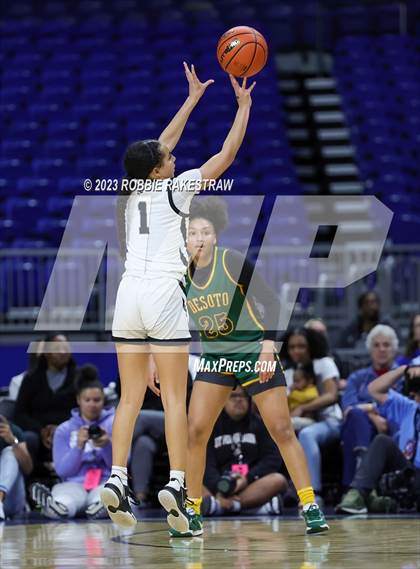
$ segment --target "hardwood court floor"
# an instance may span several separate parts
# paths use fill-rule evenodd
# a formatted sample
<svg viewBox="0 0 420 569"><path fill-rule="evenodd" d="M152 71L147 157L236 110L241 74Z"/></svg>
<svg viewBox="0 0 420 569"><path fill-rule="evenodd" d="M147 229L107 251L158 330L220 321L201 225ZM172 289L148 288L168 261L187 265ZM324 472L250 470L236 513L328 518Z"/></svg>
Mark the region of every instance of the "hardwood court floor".
<svg viewBox="0 0 420 569"><path fill-rule="evenodd" d="M151 520L141 521L132 533L122 532L108 521L55 523L0 526L0 569L40 568L45 569L113 568L117 569L146 568L220 569L224 568L247 569L420 569L420 518L405 518L358 519L352 518L331 520L331 531L326 535L308 537L303 534L303 523L296 519L229 519L205 521L205 538L183 539L169 539L165 522Z"/></svg>

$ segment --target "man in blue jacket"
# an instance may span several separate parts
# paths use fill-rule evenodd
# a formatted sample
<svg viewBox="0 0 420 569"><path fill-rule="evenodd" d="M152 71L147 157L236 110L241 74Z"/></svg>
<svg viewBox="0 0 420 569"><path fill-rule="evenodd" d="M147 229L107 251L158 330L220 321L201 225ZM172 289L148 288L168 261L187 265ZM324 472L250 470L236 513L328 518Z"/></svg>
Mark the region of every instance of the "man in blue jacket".
<svg viewBox="0 0 420 569"><path fill-rule="evenodd" d="M389 511L395 506L389 497L377 497L375 489L381 476L387 472L410 470L414 472L419 480L420 456L419 434L420 428L420 366L410 366L404 365L386 373L369 384L368 389L370 393L379 405L379 411L388 421L392 421L399 426L398 442L383 434L377 435L370 445L354 478L350 489L337 507L338 511L354 514L370 512ZM407 380L408 390L413 399L405 396L392 389L405 373Z"/></svg>

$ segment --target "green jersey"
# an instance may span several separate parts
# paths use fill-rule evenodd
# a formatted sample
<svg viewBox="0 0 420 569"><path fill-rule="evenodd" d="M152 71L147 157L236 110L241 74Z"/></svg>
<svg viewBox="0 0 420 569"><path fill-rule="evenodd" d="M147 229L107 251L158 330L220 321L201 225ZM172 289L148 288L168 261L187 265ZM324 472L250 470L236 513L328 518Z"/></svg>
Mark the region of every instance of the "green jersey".
<svg viewBox="0 0 420 569"><path fill-rule="evenodd" d="M201 337L203 355L213 359L219 356L231 360L238 360L243 359L245 354L259 357L264 331L260 316L255 310L246 296L243 285L239 284L229 272L225 261L227 249L215 247L212 264L207 282L199 285L194 280L190 267L187 273L187 301L190 315L194 321Z"/></svg>

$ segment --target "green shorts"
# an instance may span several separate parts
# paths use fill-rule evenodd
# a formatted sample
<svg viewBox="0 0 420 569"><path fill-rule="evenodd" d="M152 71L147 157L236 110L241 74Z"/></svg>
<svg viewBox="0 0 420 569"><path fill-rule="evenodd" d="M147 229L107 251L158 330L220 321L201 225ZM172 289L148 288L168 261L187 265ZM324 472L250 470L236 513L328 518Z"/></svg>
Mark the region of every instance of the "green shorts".
<svg viewBox="0 0 420 569"><path fill-rule="evenodd" d="M202 381L235 389L237 386L241 386L251 396L264 392L275 387L286 386L286 382L281 363L276 355L276 359L274 373L272 377L269 381L262 383L259 382L259 373L255 369L255 365L260 355L253 354L248 356L242 354L240 360L227 360L222 356L216 357L205 354L200 358L200 366L194 381ZM239 362L245 362L250 364L245 366Z"/></svg>

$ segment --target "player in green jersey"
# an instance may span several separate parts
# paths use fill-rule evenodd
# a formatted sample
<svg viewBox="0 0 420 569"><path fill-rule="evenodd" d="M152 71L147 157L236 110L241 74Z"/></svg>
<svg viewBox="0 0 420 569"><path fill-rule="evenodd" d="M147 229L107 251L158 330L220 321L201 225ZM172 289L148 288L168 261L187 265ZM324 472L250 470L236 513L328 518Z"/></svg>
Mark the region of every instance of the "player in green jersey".
<svg viewBox="0 0 420 569"><path fill-rule="evenodd" d="M187 479L191 518L189 536L202 534L201 499L207 444L215 423L234 387L239 383L253 398L268 430L279 449L302 503L307 533L319 533L329 529L322 512L316 504L304 453L294 433L289 414L284 375L275 351L275 333L280 307L277 297L260 276L255 274L250 287L253 266L238 253L218 246L218 235L228 222L225 201L214 197L193 200L191 207L187 246L192 260L187 276L187 300L190 315L199 331L202 347L199 369L195 379L189 409L189 437ZM242 490L249 484L245 476L238 476L236 491ZM258 310L256 302L262 306L264 318Z"/></svg>

